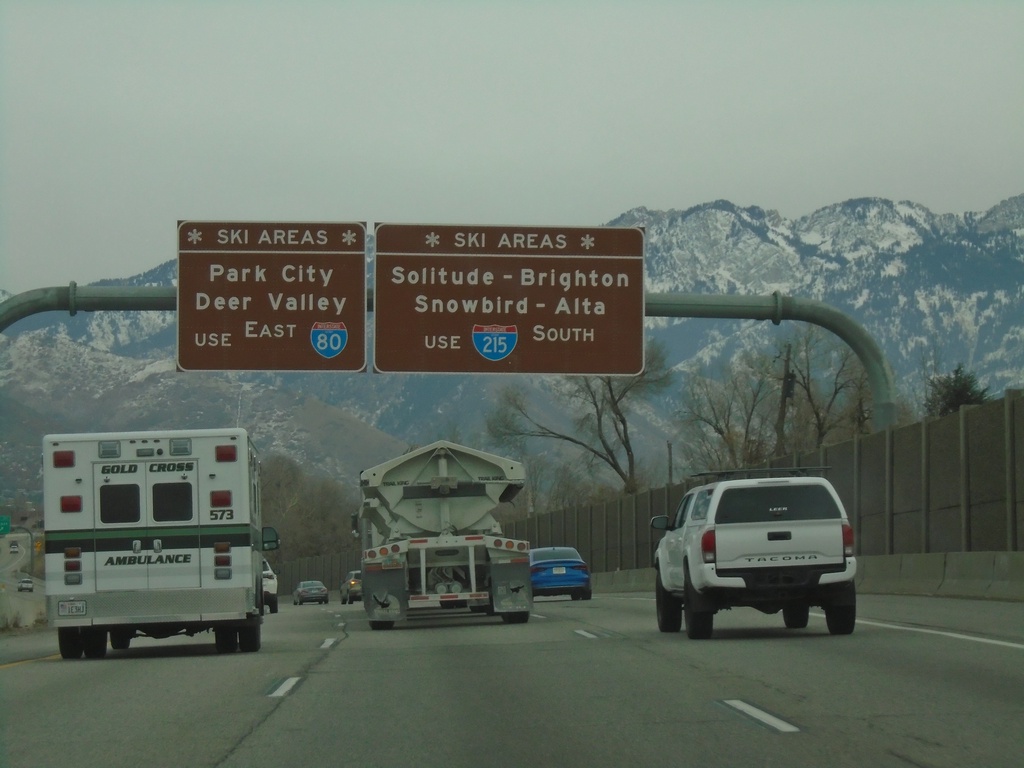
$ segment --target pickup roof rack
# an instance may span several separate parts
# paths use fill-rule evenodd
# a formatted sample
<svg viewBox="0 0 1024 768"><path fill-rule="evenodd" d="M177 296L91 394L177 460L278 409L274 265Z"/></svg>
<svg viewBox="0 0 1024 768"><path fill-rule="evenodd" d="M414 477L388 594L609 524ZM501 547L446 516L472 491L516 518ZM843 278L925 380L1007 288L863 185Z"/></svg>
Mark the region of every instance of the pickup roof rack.
<svg viewBox="0 0 1024 768"><path fill-rule="evenodd" d="M821 473L832 468L829 466L810 466L806 467L776 467L712 470L693 474L689 477L698 478L745 479L756 477L782 477L807 476L812 473Z"/></svg>

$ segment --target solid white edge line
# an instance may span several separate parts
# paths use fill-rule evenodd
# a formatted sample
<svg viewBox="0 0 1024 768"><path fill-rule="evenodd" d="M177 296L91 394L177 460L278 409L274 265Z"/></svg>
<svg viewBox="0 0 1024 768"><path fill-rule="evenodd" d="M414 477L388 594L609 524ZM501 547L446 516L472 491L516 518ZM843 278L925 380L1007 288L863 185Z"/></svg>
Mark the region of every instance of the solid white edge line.
<svg viewBox="0 0 1024 768"><path fill-rule="evenodd" d="M922 633L946 637L952 639L962 640L1017 649L1024 650L1024 644L967 635L961 633L918 627L914 627L879 621L864 619L858 617L855 623L896 630ZM818 613L812 613L817 618L824 618L824 614Z"/></svg>
<svg viewBox="0 0 1024 768"><path fill-rule="evenodd" d="M741 700L724 700L725 704L778 731L790 733L795 732L799 732L799 728L753 706Z"/></svg>
<svg viewBox="0 0 1024 768"><path fill-rule="evenodd" d="M302 678L296 677L292 677L287 679L275 690L268 695L271 697L281 697L287 694L298 682Z"/></svg>
<svg viewBox="0 0 1024 768"><path fill-rule="evenodd" d="M900 625L857 618L855 623L886 628L941 636L949 638L1024 650L1024 644L966 635L947 631Z"/></svg>

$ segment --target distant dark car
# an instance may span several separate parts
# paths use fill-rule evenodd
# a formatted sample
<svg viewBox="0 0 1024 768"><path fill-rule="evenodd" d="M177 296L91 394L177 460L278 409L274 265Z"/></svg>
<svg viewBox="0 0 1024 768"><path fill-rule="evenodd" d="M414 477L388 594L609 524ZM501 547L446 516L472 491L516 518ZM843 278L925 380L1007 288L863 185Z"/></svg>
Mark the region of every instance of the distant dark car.
<svg viewBox="0 0 1024 768"><path fill-rule="evenodd" d="M305 603L315 603L328 604L328 590L322 582L314 580L300 582L297 586L293 593L293 603L296 605L301 605Z"/></svg>
<svg viewBox="0 0 1024 768"><path fill-rule="evenodd" d="M590 600L592 596L591 578L589 568L576 549L571 547L548 547L529 550L531 583L534 596L546 596L569 595L574 600Z"/></svg>
<svg viewBox="0 0 1024 768"><path fill-rule="evenodd" d="M34 591L34 581L30 578L23 578L19 580L17 589L20 593L24 591L30 592Z"/></svg>
<svg viewBox="0 0 1024 768"><path fill-rule="evenodd" d="M362 600L361 585L361 570L354 570L349 572L340 584L341 603L352 604L355 600Z"/></svg>

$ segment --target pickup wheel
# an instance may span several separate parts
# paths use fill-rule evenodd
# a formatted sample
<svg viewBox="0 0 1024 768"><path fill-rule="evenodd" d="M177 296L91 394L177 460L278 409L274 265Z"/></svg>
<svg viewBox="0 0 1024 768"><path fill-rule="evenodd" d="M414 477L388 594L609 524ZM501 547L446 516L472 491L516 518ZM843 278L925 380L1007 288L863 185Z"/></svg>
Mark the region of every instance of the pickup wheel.
<svg viewBox="0 0 1024 768"><path fill-rule="evenodd" d="M667 633L680 631L683 618L683 605L681 601L670 594L664 589L659 570L657 574L655 587L657 623L660 631Z"/></svg>
<svg viewBox="0 0 1024 768"><path fill-rule="evenodd" d="M827 626L831 635L846 635L851 634L854 630L856 619L856 605L833 605L824 607Z"/></svg>
<svg viewBox="0 0 1024 768"><path fill-rule="evenodd" d="M687 572L684 588L685 595L683 610L687 637L691 639L709 639L713 631L713 612L700 612L693 609L695 601L694 592Z"/></svg>
<svg viewBox="0 0 1024 768"><path fill-rule="evenodd" d="M807 627L809 616L809 606L805 604L792 604L784 606L782 610L785 626L790 629L802 629Z"/></svg>
<svg viewBox="0 0 1024 768"><path fill-rule="evenodd" d="M265 599L265 602L268 607L271 614L276 614L279 610L279 606L278 595L274 594L268 594Z"/></svg>

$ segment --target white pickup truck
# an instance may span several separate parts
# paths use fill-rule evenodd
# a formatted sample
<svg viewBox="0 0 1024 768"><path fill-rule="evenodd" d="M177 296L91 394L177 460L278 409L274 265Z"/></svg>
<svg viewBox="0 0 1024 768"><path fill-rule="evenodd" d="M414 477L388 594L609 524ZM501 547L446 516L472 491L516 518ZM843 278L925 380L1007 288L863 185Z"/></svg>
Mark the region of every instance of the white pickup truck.
<svg viewBox="0 0 1024 768"><path fill-rule="evenodd" d="M684 623L688 638L709 639L713 630L713 617L719 610L750 606L770 615L781 611L787 628L797 629L807 627L810 606L822 607L830 634L852 634L856 619L854 536L843 505L832 485L824 477L794 476L718 480L692 489L682 499L674 515L653 517L651 527L665 532L655 553L657 623L662 632L678 632Z"/></svg>

